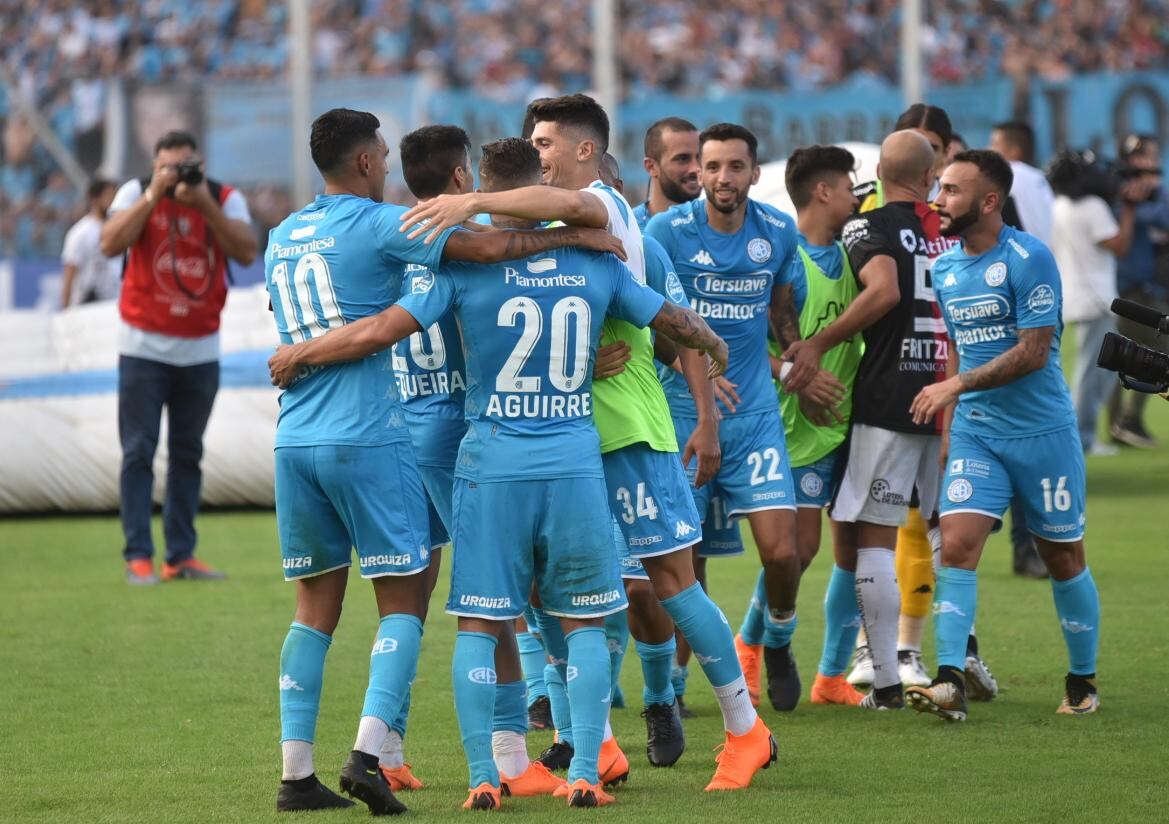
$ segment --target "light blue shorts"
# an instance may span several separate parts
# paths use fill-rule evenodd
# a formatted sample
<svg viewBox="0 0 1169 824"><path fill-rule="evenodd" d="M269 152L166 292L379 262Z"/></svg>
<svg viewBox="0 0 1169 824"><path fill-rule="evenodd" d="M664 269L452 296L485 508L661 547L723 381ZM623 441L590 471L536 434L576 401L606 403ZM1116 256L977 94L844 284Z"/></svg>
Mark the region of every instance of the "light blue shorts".
<svg viewBox="0 0 1169 824"><path fill-rule="evenodd" d="M433 466L419 465L419 471L427 494L430 523L431 547L436 548L450 543L450 534L453 527L453 506L452 502L454 481L454 466Z"/></svg>
<svg viewBox="0 0 1169 824"><path fill-rule="evenodd" d="M842 446L837 448L811 464L793 469L797 506L801 508L826 508L831 504L839 479L839 473L842 451Z"/></svg>
<svg viewBox="0 0 1169 824"><path fill-rule="evenodd" d="M431 544L426 495L409 443L398 443L379 446L341 446L281 447L275 450L275 498L285 580L306 578L351 565L351 550L356 547L362 578L414 574L428 568Z"/></svg>
<svg viewBox="0 0 1169 824"><path fill-rule="evenodd" d="M703 524L703 540L697 549L698 557L703 558L733 557L744 554L744 547L738 523L728 519L721 494L717 487L712 490Z"/></svg>
<svg viewBox="0 0 1169 824"><path fill-rule="evenodd" d="M775 411L742 416L735 415L724 418L720 423L721 467L713 481L720 493L728 518L734 520L751 512L772 509L796 509L796 500L778 407ZM674 424L679 444L684 445L696 426L697 420L674 417ZM713 495L712 483L708 483L701 488L692 489L697 510L705 512ZM686 469L692 484L697 465L697 458Z"/></svg>
<svg viewBox="0 0 1169 824"><path fill-rule="evenodd" d="M1072 426L1057 431L1026 438L996 438L955 431L951 434L947 471L941 494L941 517L963 512L984 514L999 521L1013 498L1018 498L1023 505L1029 530L1038 537L1055 542L1071 542L1081 539L1084 535L1086 496L1085 465L1077 428Z"/></svg>
<svg viewBox="0 0 1169 824"><path fill-rule="evenodd" d="M454 549L447 612L460 616L510 621L524 614L534 580L545 613L561 617L580 618L602 617L625 608L627 604L620 576L605 485L601 478L531 480L478 483L456 477L453 499L454 521Z"/></svg>

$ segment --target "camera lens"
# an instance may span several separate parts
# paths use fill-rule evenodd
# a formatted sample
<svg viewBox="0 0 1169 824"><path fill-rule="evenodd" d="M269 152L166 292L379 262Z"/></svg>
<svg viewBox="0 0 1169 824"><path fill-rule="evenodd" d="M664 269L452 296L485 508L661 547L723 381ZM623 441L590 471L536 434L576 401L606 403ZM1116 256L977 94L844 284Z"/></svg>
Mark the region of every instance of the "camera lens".
<svg viewBox="0 0 1169 824"><path fill-rule="evenodd" d="M1097 359L1097 366L1108 370L1121 373L1135 380L1155 384L1169 383L1169 355L1143 346L1121 335L1111 332L1106 334Z"/></svg>

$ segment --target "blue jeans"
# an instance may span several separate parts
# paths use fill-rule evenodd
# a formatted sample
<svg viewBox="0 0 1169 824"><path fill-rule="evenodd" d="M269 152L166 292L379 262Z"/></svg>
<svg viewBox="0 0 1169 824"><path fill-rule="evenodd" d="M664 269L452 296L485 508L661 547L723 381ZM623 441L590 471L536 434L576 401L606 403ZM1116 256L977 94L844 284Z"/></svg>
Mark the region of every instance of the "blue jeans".
<svg viewBox="0 0 1169 824"><path fill-rule="evenodd" d="M1077 345L1077 352L1074 373L1073 396L1075 400L1079 431L1082 448L1086 452L1095 446L1098 416L1101 408L1117 386L1117 375L1097 366L1096 359L1106 334L1116 328L1115 318L1110 313L1091 320L1067 324L1074 332Z"/></svg>
<svg viewBox="0 0 1169 824"><path fill-rule="evenodd" d="M168 466L163 515L167 563L176 564L193 556L196 543L195 518L200 498L203 437L219 384L219 363L215 362L181 367L135 357L121 356L119 360L119 432L123 455L120 478L121 518L125 540L124 556L126 560L153 558L154 548L151 532L153 463L159 438L162 410L166 405L168 419Z"/></svg>

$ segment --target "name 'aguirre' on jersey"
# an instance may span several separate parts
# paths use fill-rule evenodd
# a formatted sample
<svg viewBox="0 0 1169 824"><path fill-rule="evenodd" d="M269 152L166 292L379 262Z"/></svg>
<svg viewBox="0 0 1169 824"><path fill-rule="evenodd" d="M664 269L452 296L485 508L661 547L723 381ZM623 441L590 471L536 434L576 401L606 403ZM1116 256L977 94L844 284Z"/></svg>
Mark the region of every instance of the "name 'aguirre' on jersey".
<svg viewBox="0 0 1169 824"><path fill-rule="evenodd" d="M925 204L894 202L855 217L844 226L842 238L854 272L859 273L875 256L890 256L896 264L900 301L864 332L865 348L854 389L852 421L893 431L933 435L941 432L941 415L925 425L916 425L908 410L921 389L944 378L949 344L931 282L931 261L942 249L933 247L942 241L928 239L918 210L930 208Z"/></svg>

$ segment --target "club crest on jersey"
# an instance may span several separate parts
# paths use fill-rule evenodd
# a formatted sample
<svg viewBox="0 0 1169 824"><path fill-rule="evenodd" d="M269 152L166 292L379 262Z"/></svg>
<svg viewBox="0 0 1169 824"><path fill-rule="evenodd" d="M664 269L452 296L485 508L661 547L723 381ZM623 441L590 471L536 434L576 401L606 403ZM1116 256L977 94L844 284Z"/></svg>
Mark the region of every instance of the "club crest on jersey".
<svg viewBox="0 0 1169 824"><path fill-rule="evenodd" d="M947 492L947 496L950 501L954 503L961 503L966 501L973 495L973 488L971 483L967 480L963 478L959 478L952 481L949 486Z"/></svg>
<svg viewBox="0 0 1169 824"><path fill-rule="evenodd" d="M1003 262L999 261L990 265L985 271L984 278L987 285L993 287L998 287L1006 280L1007 274L1007 265Z"/></svg>
<svg viewBox="0 0 1169 824"><path fill-rule="evenodd" d="M428 292L434 287L434 274L427 270L411 276L411 294L423 294Z"/></svg>
<svg viewBox="0 0 1169 824"><path fill-rule="evenodd" d="M900 239L905 249L911 254L916 252L918 246L916 234L910 229L902 229L900 232Z"/></svg>
<svg viewBox="0 0 1169 824"><path fill-rule="evenodd" d="M1051 308L1055 303L1055 297L1054 290L1049 286L1045 284L1041 284L1033 289L1028 297L1027 304L1029 308L1032 312L1041 313Z"/></svg>
<svg viewBox="0 0 1169 824"><path fill-rule="evenodd" d="M666 288L668 296L674 301L678 303L685 303L685 293L680 281L675 272L669 271L666 278Z"/></svg>
<svg viewBox="0 0 1169 824"><path fill-rule="evenodd" d="M759 264L763 263L770 259L772 252L772 247L769 241L763 238L754 238L747 243L747 254L752 261Z"/></svg>

